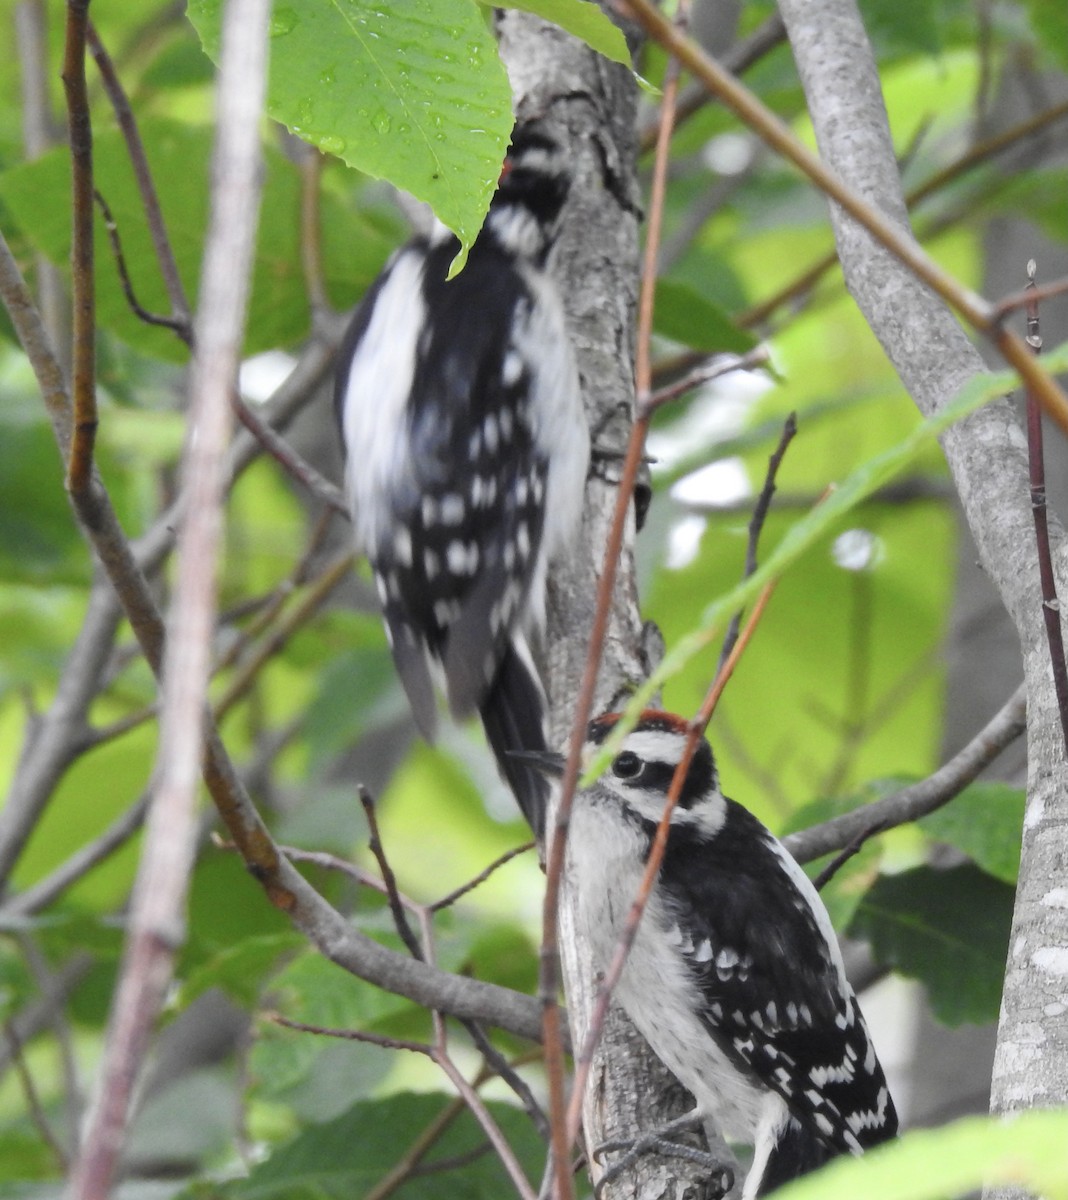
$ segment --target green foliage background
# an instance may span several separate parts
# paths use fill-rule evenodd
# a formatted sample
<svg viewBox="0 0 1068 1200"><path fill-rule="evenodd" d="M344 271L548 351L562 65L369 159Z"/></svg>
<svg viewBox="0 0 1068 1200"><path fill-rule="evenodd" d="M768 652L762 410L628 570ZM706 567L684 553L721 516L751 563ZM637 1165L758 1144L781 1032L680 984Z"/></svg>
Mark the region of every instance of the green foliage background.
<svg viewBox="0 0 1068 1200"><path fill-rule="evenodd" d="M427 1038L427 1015L352 979L296 938L230 852L205 839L193 879L187 940L164 1035L195 1019L206 997L224 995L253 1022L222 1060L172 1074L148 1089L137 1118L127 1197L365 1195L445 1105L441 1080L421 1059L278 1028L265 1013L403 1038ZM929 439L904 465L916 499L902 504L875 493L824 529L785 576L712 726L724 786L779 831L818 819L936 766L943 724L943 644L954 583L956 528L938 446ZM326 292L340 310L357 301L405 230L379 178L409 189L470 242L490 197L510 128L508 88L482 8L465 0L415 0L401 5L295 0L274 9L269 114L325 152L321 199ZM257 799L281 841L370 863L354 780L376 778L383 838L402 888L426 903L462 884L524 836L474 731L449 729L436 751L414 741L368 589L355 584L270 656L223 729L237 762L259 762ZM779 477L780 494L799 503L772 511L761 554L770 555L825 489L911 436L919 418L833 271L802 306L772 323L773 380L731 420L726 387L664 410L655 430L665 451L649 525L639 542L644 608L672 648L741 576L748 506L697 512L673 488L686 468L725 463L755 492L786 413L797 412L800 430ZM973 788L944 814L879 839L844 872L829 903L841 927L868 941L878 963L923 981L937 1017L950 1024L996 1017L1018 851L1021 797L1007 788ZM5 791L85 617L92 565L63 496L61 468L31 374L5 323L0 328L0 783ZM667 272L658 293L659 350L742 348L752 342L743 316L832 247L823 200L771 160L748 172ZM71 1085L58 1048L69 1044L84 1083L99 1056L138 848L137 834L40 913L15 919L0 904L0 1017L15 1022L35 1000L46 973L79 964L65 1010L70 1043L45 1028L27 1044L23 1061L49 1123L69 1138ZM184 282L194 300L206 224L217 0L193 0L188 22L167 5L93 0L93 22L120 58ZM102 473L131 537L149 530L170 498L183 435L183 345L132 316L98 221ZM894 136L912 186L953 162L967 145L982 72L976 11L948 0L863 5L878 51ZM93 738L62 777L7 886L16 898L94 840L145 793L155 756L154 683L124 630L106 685L92 706ZM286 613L306 585L295 574L319 511L274 463L259 462L239 479L230 501L223 586L227 638L238 638L272 596ZM266 175L246 352L297 351L310 331L300 258L300 172L280 127L265 122ZM436 920L439 964L533 991L542 875L527 854ZM915 214L931 253L970 287L981 285L988 221L1025 203L1035 225L1065 241L1063 170L1033 168L1007 178L995 160L976 167ZM17 72L0 75L0 225L33 279L41 256L66 273L70 238L69 165L62 146L24 161ZM97 182L115 216L139 300L159 311L166 302L121 136L100 90L93 91ZM10 1069L0 1080L0 1195L55 1196L63 1171L28 1110L24 1082ZM1016 0L987 36L990 72L1025 52L1044 70L1068 70L1062 10L1041 0ZM728 113L706 106L678 132L667 236L715 181L701 149L737 127ZM500 1196L507 1186L492 1154L447 1173L412 1179L401 1196ZM746 82L810 138L789 51L781 46L754 67ZM393 945L397 938L378 898L312 866L313 880L366 931ZM666 706L694 711L714 669L718 646L710 644L667 681ZM537 6L618 56L619 40L579 2ZM523 1116L499 1097L493 1110L535 1179L540 1151ZM839 565L835 540L849 529L870 535L871 559L858 570ZM62 113L59 67L63 5L50 0L52 107ZM477 1138L467 1116L452 1128L434 1156L463 1155ZM926 854L933 842L952 844L970 860L951 871L934 871ZM740 31L755 29L771 7L747 3ZM321 443L333 436L326 402L313 409ZM976 1182L985 1159L947 1184L960 1191ZM640 68L655 83L664 63L650 50ZM682 521L694 532L688 559L676 551ZM1063 1196L1068 1170L1041 1183ZM1064 1127L1034 1126L1041 1147Z"/></svg>

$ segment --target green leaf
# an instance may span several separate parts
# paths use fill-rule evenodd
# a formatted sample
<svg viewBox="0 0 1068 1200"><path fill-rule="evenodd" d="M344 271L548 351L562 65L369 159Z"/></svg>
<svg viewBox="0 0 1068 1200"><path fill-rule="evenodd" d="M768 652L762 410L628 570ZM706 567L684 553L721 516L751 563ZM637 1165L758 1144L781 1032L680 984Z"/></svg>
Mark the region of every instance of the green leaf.
<svg viewBox="0 0 1068 1200"><path fill-rule="evenodd" d="M495 189L512 125L511 95L507 77L480 9L472 0L398 0L387 5L369 0L288 0L275 6L271 20L271 60L267 107L271 115L307 141L374 177L383 178L429 204L437 216L459 236L465 252L477 235ZM209 56L217 61L221 0L192 0L187 10Z"/></svg>
<svg viewBox="0 0 1068 1200"><path fill-rule="evenodd" d="M266 147L262 214L259 222L245 349L246 354L296 343L307 331L309 319L299 249L300 180L295 166L273 148ZM164 119L146 119L139 124L179 272L194 307L208 212L208 168L214 131ZM124 140L118 130L105 130L94 137L95 183L112 211L137 300L148 311L167 314L170 309ZM37 249L66 271L70 252L70 167L67 149L59 148L34 161L11 167L0 176L0 198ZM96 220L94 241L97 269L97 317L99 324L142 352L176 362L185 362L189 351L172 333L146 325L128 307L102 221ZM388 255L391 244L361 219L348 214L334 195L323 196L323 227L348 229L348 239L331 238L326 279L332 293L345 293L350 299L371 281Z"/></svg>
<svg viewBox="0 0 1068 1200"><path fill-rule="evenodd" d="M657 285L654 311L656 333L694 349L710 352L726 352L745 353L756 344L757 339L734 324L726 310L684 283L662 280Z"/></svg>
<svg viewBox="0 0 1068 1200"><path fill-rule="evenodd" d="M327 1029L366 1029L415 1008L412 1002L365 983L310 949L285 966L272 981L269 1002L293 1020ZM382 1050L352 1042L265 1024L252 1055L253 1070L270 1094L281 1094L307 1082L325 1054L357 1064L378 1057L377 1068L380 1074L389 1065ZM362 1080L361 1090L369 1083L370 1071L365 1065L349 1077Z"/></svg>
<svg viewBox="0 0 1068 1200"><path fill-rule="evenodd" d="M360 1102L332 1121L309 1128L253 1168L248 1179L229 1186L225 1194L245 1200L306 1196L343 1200L368 1194L427 1127L441 1115L450 1099L444 1095L403 1093L380 1100ZM513 1190L495 1154L487 1153L466 1162L462 1160L485 1142L485 1136L466 1110L450 1123L428 1155L424 1165L431 1168L435 1162L460 1158L463 1165L418 1176L403 1188L405 1200L496 1200ZM487 1106L532 1179L536 1177L544 1149L525 1115L514 1107L493 1101Z"/></svg>
<svg viewBox="0 0 1068 1200"><path fill-rule="evenodd" d="M643 709L649 705L653 696L724 628L731 614L751 602L765 585L781 576L804 552L829 533L846 514L924 453L933 439L950 426L996 398L1012 391L1020 382L1013 371L976 375L934 416L918 424L902 442L878 454L854 470L825 500L791 527L774 550L752 575L707 606L693 631L680 638L627 704L626 716L587 767L580 786L588 786L607 765ZM1043 365L1051 375L1068 367L1068 345L1064 344L1043 358Z"/></svg>
<svg viewBox="0 0 1068 1200"><path fill-rule="evenodd" d="M342 650L318 673L316 691L308 706L304 723L313 767L322 766L331 757L357 740L358 735L376 726L394 712L386 702L387 693L396 685L391 656L382 641L379 624L375 631L375 645L357 645Z"/></svg>
<svg viewBox="0 0 1068 1200"><path fill-rule="evenodd" d="M858 1160L844 1156L776 1192L776 1200L912 1200L943 1200L979 1190L983 1185L1013 1185L1050 1200L1068 1200L1068 1110L1032 1110L1009 1117L967 1117L937 1130L913 1130L892 1144L875 1149Z"/></svg>
<svg viewBox="0 0 1068 1200"><path fill-rule="evenodd" d="M519 0L503 6L537 15L559 26L608 58L629 68L632 60L622 32L597 5L589 0ZM478 0L488 7L492 6L492 0Z"/></svg>
<svg viewBox="0 0 1068 1200"><path fill-rule="evenodd" d="M84 575L84 542L78 533L64 488L62 464L56 449L54 436L38 399L31 408L8 390L0 416L0 581L69 582ZM8 598L0 598L0 611L8 608ZM16 644L5 637L8 648Z"/></svg>
<svg viewBox="0 0 1068 1200"><path fill-rule="evenodd" d="M876 961L924 983L934 1016L947 1026L992 1021L998 1016L1015 893L1013 888L968 864L942 871L923 867L879 879L861 900L849 932L870 942Z"/></svg>
<svg viewBox="0 0 1068 1200"><path fill-rule="evenodd" d="M920 820L917 825L931 838L952 845L972 858L984 871L1006 883L1014 885L1018 876L1023 822L1026 800L1026 792L1001 783L978 782L969 786L950 803Z"/></svg>
<svg viewBox="0 0 1068 1200"><path fill-rule="evenodd" d="M285 932L247 938L236 944L225 948L192 971L182 985L176 1001L177 1010L184 1010L199 996L213 988L219 988L247 1009L253 1007L267 980L274 973L279 957L307 944L306 939L297 933Z"/></svg>

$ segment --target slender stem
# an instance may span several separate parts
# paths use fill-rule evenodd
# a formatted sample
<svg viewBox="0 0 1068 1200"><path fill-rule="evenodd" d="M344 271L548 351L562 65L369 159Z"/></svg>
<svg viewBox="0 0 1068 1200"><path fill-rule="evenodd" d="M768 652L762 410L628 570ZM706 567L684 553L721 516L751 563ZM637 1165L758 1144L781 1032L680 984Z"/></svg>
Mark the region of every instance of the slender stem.
<svg viewBox="0 0 1068 1200"><path fill-rule="evenodd" d="M1042 411L1030 386L1026 398L1030 497L1034 523L1042 602L1042 611L1049 650L1055 691L1065 748L1068 754L1068 668L1066 664L1061 621L1061 609L1054 572L1049 538L1042 421ZM1041 353L1042 344L1038 300L1033 291L1026 311L1027 331L1026 342L1035 356ZM1028 287L1035 290L1036 263L1032 259L1027 263Z"/></svg>
<svg viewBox="0 0 1068 1200"><path fill-rule="evenodd" d="M734 372L755 370L768 364L770 360L770 352L766 346L758 345L741 357L731 355L724 358L720 357L689 372L682 378L658 389L647 398L646 409L654 411L713 380Z"/></svg>
<svg viewBox="0 0 1068 1200"><path fill-rule="evenodd" d="M157 260L171 306L171 319L176 332L188 343L191 336L191 309L182 283L141 137L130 103L114 65L94 26L90 23L87 30L89 47L92 53L125 140L129 157L140 194Z"/></svg>
<svg viewBox="0 0 1068 1200"><path fill-rule="evenodd" d="M89 0L68 0L64 62L62 76L67 102L69 139L72 165L73 209L72 253L72 287L73 291L72 354L73 432L67 468L67 486L73 496L87 491L91 479L97 422L95 387L95 287L94 281L92 132L85 73L85 57Z"/></svg>
<svg viewBox="0 0 1068 1200"><path fill-rule="evenodd" d="M361 784L357 790L367 820L369 833L369 847L379 867L395 928L411 954L416 960L423 961L426 957L408 921L404 906L397 887L396 878L385 854L380 836L374 801L368 790Z"/></svg>
<svg viewBox="0 0 1068 1200"><path fill-rule="evenodd" d="M206 692L215 619L215 583L230 422L229 389L233 386L242 340L261 184L259 123L265 89L269 0L232 0L224 12L218 95L218 130L214 154L216 187L206 249L190 386L192 431L182 465L187 503L182 524L178 570L163 669L160 734L155 787L133 899L124 956L112 1011L98 1088L71 1180L71 1200L94 1200L109 1193L122 1151L132 1095L147 1050L152 1027L172 975L174 957L182 939L184 903L195 850L197 788L204 745Z"/></svg>
<svg viewBox="0 0 1068 1200"><path fill-rule="evenodd" d="M777 474L785 454L797 431L796 413L791 412L784 423L779 442L769 458L763 486L749 520L746 556L743 578L751 576L757 569L757 552L760 538L775 491ZM742 616L740 611L732 617L722 646L717 674L722 670L729 659L739 634Z"/></svg>
<svg viewBox="0 0 1068 1200"><path fill-rule="evenodd" d="M302 269L310 308L313 328L330 308L323 274L320 199L322 171L324 160L322 153L314 147L302 143L299 153L299 166L301 181L301 214L300 247Z"/></svg>
<svg viewBox="0 0 1068 1200"><path fill-rule="evenodd" d="M105 198L99 191L94 191L94 198L101 211L105 228L116 264L124 294L129 307L140 320L147 324L169 329L188 345L191 344L192 336L191 329L188 321L160 315L149 311L138 301L128 267L117 223Z"/></svg>

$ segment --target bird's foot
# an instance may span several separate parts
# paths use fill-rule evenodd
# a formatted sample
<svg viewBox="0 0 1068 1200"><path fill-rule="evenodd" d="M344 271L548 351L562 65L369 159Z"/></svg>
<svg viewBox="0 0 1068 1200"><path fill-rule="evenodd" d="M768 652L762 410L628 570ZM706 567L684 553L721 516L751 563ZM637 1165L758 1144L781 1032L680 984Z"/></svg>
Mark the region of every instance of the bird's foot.
<svg viewBox="0 0 1068 1200"><path fill-rule="evenodd" d="M707 1171L702 1191L692 1200L721 1200L733 1188L735 1172L718 1157L708 1151L676 1140L679 1134L702 1129L700 1113L687 1113L662 1127L633 1139L614 1139L603 1142L593 1152L594 1159L600 1162L606 1154L621 1153L621 1157L606 1168L593 1187L596 1200L602 1200L603 1189L633 1167L641 1156L651 1153L695 1163Z"/></svg>

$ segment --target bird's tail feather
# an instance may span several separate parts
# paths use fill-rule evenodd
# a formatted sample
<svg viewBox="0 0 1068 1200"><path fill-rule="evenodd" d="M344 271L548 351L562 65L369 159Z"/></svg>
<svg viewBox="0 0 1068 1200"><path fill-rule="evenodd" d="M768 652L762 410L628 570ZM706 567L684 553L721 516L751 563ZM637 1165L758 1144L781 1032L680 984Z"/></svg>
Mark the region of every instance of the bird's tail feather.
<svg viewBox="0 0 1068 1200"><path fill-rule="evenodd" d="M530 659L512 644L507 646L491 687L480 707L480 714L489 745L495 756L500 773L510 787L525 818L539 840L543 839L550 785L542 772L511 755L512 751L543 751L547 749L544 726L545 706L544 694Z"/></svg>

